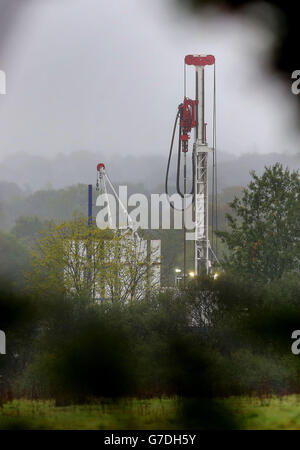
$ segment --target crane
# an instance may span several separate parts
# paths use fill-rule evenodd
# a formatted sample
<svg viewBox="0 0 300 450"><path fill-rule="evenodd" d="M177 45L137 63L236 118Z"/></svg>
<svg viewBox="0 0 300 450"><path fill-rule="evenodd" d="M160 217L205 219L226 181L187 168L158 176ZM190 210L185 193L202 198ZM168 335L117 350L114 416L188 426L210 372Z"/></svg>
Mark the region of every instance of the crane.
<svg viewBox="0 0 300 450"><path fill-rule="evenodd" d="M100 162L97 166L97 171L96 190L101 192L106 198L107 207L108 213L108 220L109 228L112 228L112 222L113 224L112 217L108 198L107 191L106 182L108 183L124 214L127 219L128 223L128 227L132 232L136 240L141 240L137 231L138 230L138 226L132 219L128 212L117 193L108 175L104 164Z"/></svg>
<svg viewBox="0 0 300 450"><path fill-rule="evenodd" d="M106 185L107 182L115 197L127 220L128 225L125 233L129 232L129 238L133 240L136 250L139 255L140 260L143 265L146 260L147 272L147 284L146 289L150 292L152 288L160 286L160 270L161 244L160 240L151 239L148 244L147 240L140 238L138 231L138 224L131 217L116 191L108 175L104 164L100 162L97 166L97 171L96 190L106 197L104 199L107 205L108 217L108 222L109 228L113 228L113 222Z"/></svg>

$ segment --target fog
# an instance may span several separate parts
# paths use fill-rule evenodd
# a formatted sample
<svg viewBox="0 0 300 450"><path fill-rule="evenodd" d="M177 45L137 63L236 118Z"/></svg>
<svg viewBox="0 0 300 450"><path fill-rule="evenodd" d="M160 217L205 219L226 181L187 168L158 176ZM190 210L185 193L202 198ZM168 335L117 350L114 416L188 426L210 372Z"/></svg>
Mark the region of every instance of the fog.
<svg viewBox="0 0 300 450"><path fill-rule="evenodd" d="M177 107L183 96L183 57L189 53L209 53L215 55L217 63L217 115L219 151L237 155L251 152L264 153L274 152L297 153L297 135L293 128L295 112L291 93L287 95L290 80L280 80L267 70L269 51L272 45L272 31L263 29L240 16L223 16L216 13L191 15L186 14L171 1L145 0L37 0L9 2L1 0L1 11L5 7L11 11L4 21L7 26L2 30L1 67L7 74L7 94L0 97L0 160L19 152L51 158L60 153L66 154L86 150L104 155L134 155L138 156L167 155L172 126ZM207 106L208 138L210 136L212 93L212 68L207 68ZM189 68L189 96L193 96L192 68Z"/></svg>

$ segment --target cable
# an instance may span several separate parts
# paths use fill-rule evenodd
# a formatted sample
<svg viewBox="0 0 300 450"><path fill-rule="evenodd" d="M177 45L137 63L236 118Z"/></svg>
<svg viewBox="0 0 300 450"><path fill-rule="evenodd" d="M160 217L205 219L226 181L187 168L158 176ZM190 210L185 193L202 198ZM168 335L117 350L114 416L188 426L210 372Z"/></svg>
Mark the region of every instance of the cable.
<svg viewBox="0 0 300 450"><path fill-rule="evenodd" d="M178 109L176 116L174 124L173 129L170 147L168 160L166 173L165 180L165 191L169 205L175 210L183 211L182 210L182 209L175 208L173 204L169 201L168 184L168 180L170 164L172 155L174 139L178 120L180 113Z"/></svg>
<svg viewBox="0 0 300 450"><path fill-rule="evenodd" d="M179 129L179 134L178 151L177 168L176 181L176 185L177 193L182 197L180 198L184 198L184 194L182 192L180 188L180 177L181 157L181 142L182 142L180 138L181 136L181 131L182 129L180 124ZM190 192L189 195L193 195L194 193L195 169L195 163L193 153L192 154L192 187Z"/></svg>
<svg viewBox="0 0 300 450"><path fill-rule="evenodd" d="M168 185L168 181L170 165L173 149L174 140L178 121L179 118L182 119L182 109L179 105L178 112L177 112L174 124L173 129L170 147L167 167L165 181L165 192L167 196L167 200L170 206L175 210L180 211L184 211L184 208L175 208L173 204L169 200ZM180 177L181 157L181 153L182 143L181 138L182 132L181 119L179 125L178 148L177 166L176 177L176 189L181 198L184 198L184 195L181 190L180 185ZM192 186L191 191L189 195L193 195L192 201L194 201L194 196L195 174L195 164L194 155L192 152ZM186 97L186 65L184 61L184 100Z"/></svg>
<svg viewBox="0 0 300 450"><path fill-rule="evenodd" d="M218 230L218 183L217 162L217 143L216 128L217 124L216 117L216 62L214 65L214 90L213 95L214 101L213 110L214 114L213 121L213 131L214 149L215 159L214 157L215 163L215 177L214 175L215 181L215 251L218 256L218 238L216 234Z"/></svg>
<svg viewBox="0 0 300 450"><path fill-rule="evenodd" d="M217 160L216 137L216 66L214 63L213 86L213 137L212 148L213 152L212 175L212 205L211 212L212 234L212 243L211 250L216 260L218 260L216 256L218 252L218 241L216 233L218 230L218 196L217 173Z"/></svg>
<svg viewBox="0 0 300 450"><path fill-rule="evenodd" d="M178 120L180 116L180 110L178 110L175 120L173 128L168 160L165 181L165 192L167 196L167 200L170 206L175 210L180 211L184 211L184 208L175 208L173 204L169 200L168 185L168 181L170 165L173 149L174 141ZM178 194L183 198L185 198L181 191L180 186L180 177L181 155L181 125L179 125L179 129L178 152L177 164L176 183L176 189ZM194 187L195 167L194 158L192 155L192 187L190 195L193 195L194 200Z"/></svg>
<svg viewBox="0 0 300 450"><path fill-rule="evenodd" d="M212 192L211 194L212 196L211 218L211 222L212 236L211 242L212 240L212 246L214 249L214 241L215 237L214 233L215 229L214 227L214 223L215 209L214 211L215 203L215 152L214 145L212 150L213 150L212 154L213 158L212 167L212 187L211 185Z"/></svg>

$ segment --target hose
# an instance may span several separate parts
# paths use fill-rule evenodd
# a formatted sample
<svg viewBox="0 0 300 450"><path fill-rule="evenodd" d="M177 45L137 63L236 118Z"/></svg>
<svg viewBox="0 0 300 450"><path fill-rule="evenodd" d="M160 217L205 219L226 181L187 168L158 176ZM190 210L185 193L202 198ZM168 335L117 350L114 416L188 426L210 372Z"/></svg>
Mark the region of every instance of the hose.
<svg viewBox="0 0 300 450"><path fill-rule="evenodd" d="M174 210L183 211L185 208L175 208L173 204L169 200L168 185L168 181L170 165L171 160L172 156L174 141L178 120L180 114L180 110L178 110L175 120L173 128L171 141L168 160L165 179L165 194L166 192L168 202ZM180 174L181 152L181 127L180 125L179 130L178 154L177 163L176 186L177 193L183 198L185 198L181 191L180 186ZM192 158L192 170L193 174L192 179L192 188L190 194L194 196L194 178L195 174L194 167L195 169L194 155Z"/></svg>

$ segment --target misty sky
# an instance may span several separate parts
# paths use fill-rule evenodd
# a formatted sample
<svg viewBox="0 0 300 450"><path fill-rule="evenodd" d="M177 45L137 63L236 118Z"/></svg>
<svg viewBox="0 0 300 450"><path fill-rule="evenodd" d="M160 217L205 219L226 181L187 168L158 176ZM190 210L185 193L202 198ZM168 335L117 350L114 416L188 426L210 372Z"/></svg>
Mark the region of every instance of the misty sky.
<svg viewBox="0 0 300 450"><path fill-rule="evenodd" d="M23 7L21 11L14 9L9 32L5 29L6 38L0 50L0 68L7 73L7 96L0 96L0 159L21 151L50 157L60 152L67 153L80 150L127 155L168 154L169 141L176 110L183 97L183 59L185 54L194 53L215 54L217 63L217 92L218 148L222 151L236 154L248 152L298 152L297 139L293 128L295 112L292 93L288 96L285 84L291 80L279 81L266 71L269 47L273 36L240 17L233 19L215 14L191 16L176 9L172 1L144 0L12 0ZM211 103L212 69L207 70L207 122L211 124ZM194 97L192 71L190 67L188 96Z"/></svg>

